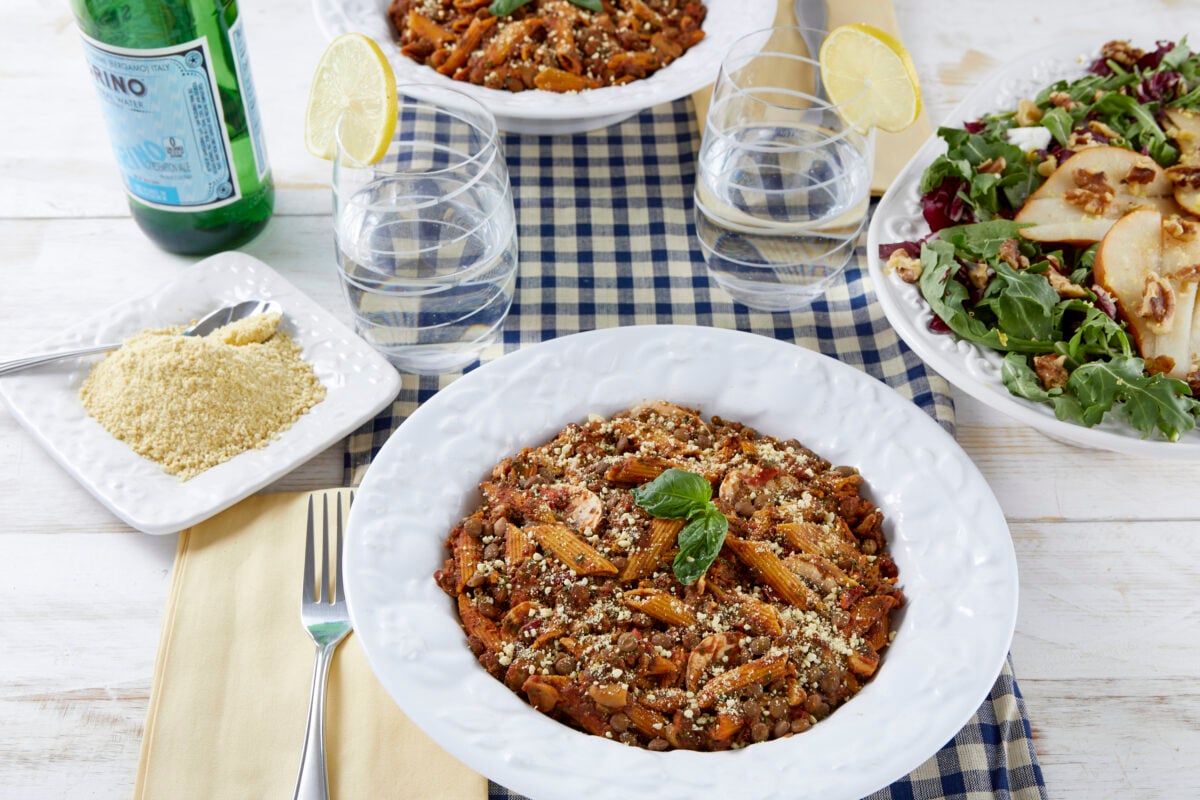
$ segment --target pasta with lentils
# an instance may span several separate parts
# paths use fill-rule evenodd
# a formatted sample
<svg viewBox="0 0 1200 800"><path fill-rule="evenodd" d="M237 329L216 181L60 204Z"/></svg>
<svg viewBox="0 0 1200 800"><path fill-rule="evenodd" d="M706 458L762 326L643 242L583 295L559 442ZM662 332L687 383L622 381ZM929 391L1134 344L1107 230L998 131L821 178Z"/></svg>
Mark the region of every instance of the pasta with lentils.
<svg viewBox="0 0 1200 800"><path fill-rule="evenodd" d="M569 92L627 83L647 76L675 60L705 36L701 27L707 11L699 0L602 0L602 11L594 12L564 0L534 0L504 16L494 16L488 9L491 0L392 0L387 11L404 55L451 78L491 88L516 92L530 89Z"/></svg>
<svg viewBox="0 0 1200 800"><path fill-rule="evenodd" d="M468 645L483 667L536 709L582 731L650 749L724 750L801 733L852 697L875 674L890 639L890 613L904 603L896 566L887 551L880 510L860 495L861 477L853 468L836 467L795 441L780 441L740 424L661 401L650 401L607 418L569 425L550 441L502 460L481 484L482 504L449 532L448 559L434 578L455 601ZM727 535L713 563L699 579L685 586L671 571L683 519L656 519L635 503L632 490L669 469L695 472L716 489L713 501L728 520Z"/></svg>

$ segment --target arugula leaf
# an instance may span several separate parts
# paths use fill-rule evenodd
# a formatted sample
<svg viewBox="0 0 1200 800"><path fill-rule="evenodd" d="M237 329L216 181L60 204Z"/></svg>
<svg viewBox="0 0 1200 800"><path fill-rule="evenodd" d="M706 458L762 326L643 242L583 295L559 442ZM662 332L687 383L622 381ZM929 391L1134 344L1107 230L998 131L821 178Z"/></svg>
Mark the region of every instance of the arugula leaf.
<svg viewBox="0 0 1200 800"><path fill-rule="evenodd" d="M652 481L632 490L635 503L657 518L678 519L686 519L704 512L708 505L712 495L712 486L702 475L679 469L668 469Z"/></svg>
<svg viewBox="0 0 1200 800"><path fill-rule="evenodd" d="M1190 49L1187 45L1187 38L1185 34L1169 52L1164 55L1160 65L1168 69L1179 70L1189 58L1191 55Z"/></svg>
<svg viewBox="0 0 1200 800"><path fill-rule="evenodd" d="M960 178L968 181L974 174L970 162L965 159L951 158L947 155L940 155L923 174L919 190L923 194L937 188L947 178Z"/></svg>
<svg viewBox="0 0 1200 800"><path fill-rule="evenodd" d="M1141 358L1122 356L1106 361L1094 361L1077 368L1068 380L1068 387L1078 398L1083 407L1083 423L1090 426L1098 423L1108 411L1120 404L1120 413L1130 425L1145 437L1159 431L1172 442L1195 427L1195 414L1200 408L1200 403L1190 397L1190 391L1186 383L1159 375L1144 375L1144 362Z"/></svg>
<svg viewBox="0 0 1200 800"><path fill-rule="evenodd" d="M998 189L1002 190L1009 207L1013 209L1018 209L1022 207L1028 197L1046 180L1036 172L1037 162L1023 157L1016 169L1006 168L1003 177L997 185Z"/></svg>
<svg viewBox="0 0 1200 800"><path fill-rule="evenodd" d="M1062 108L1054 107L1044 112L1039 124L1048 129L1056 141L1066 147L1074 122L1070 114Z"/></svg>
<svg viewBox="0 0 1200 800"><path fill-rule="evenodd" d="M998 219L985 222L944 228L939 233L939 237L976 258L983 259L993 259L999 255L1000 249L1006 240L1017 238L1021 225L1008 220Z"/></svg>
<svg viewBox="0 0 1200 800"><path fill-rule="evenodd" d="M1045 390L1035 372L1029 365L1026 356L1018 353L1008 353L1001 363L1001 379L1006 388L1013 394L1037 402L1049 403L1052 398L1051 393ZM1061 389L1056 391L1061 395Z"/></svg>
<svg viewBox="0 0 1200 800"><path fill-rule="evenodd" d="M1052 341L1033 341L1010 335L991 326L966 309L965 304L969 298L967 288L952 277L961 268L955 257L954 246L950 242L937 241L923 244L921 261L923 269L919 284L922 293L934 313L940 318L960 337L1000 351L1032 352L1037 353L1053 351L1054 346Z"/></svg>
<svg viewBox="0 0 1200 800"><path fill-rule="evenodd" d="M1008 335L1031 340L1049 340L1054 333L1053 312L1059 301L1059 296L1043 275L1028 271L1016 271L1002 261L997 261L994 266L996 273L993 282L997 287L996 294L980 304L986 303L996 315L998 327Z"/></svg>
<svg viewBox="0 0 1200 800"><path fill-rule="evenodd" d="M1043 387L1035 371L1030 367L1027 356L1016 353L1009 353L1001 364L1001 379L1005 386L1012 394L1037 402L1050 404L1054 408L1056 417L1060 420L1082 421L1082 408L1077 398L1064 392L1062 388L1047 390Z"/></svg>
<svg viewBox="0 0 1200 800"><path fill-rule="evenodd" d="M1159 375L1144 377L1136 383L1127 383L1124 388L1121 415L1144 436L1148 436L1156 429L1172 441L1177 441L1181 434L1194 429L1196 421L1193 415L1200 404L1185 395L1189 390L1186 383Z"/></svg>
<svg viewBox="0 0 1200 800"><path fill-rule="evenodd" d="M677 579L685 585L691 584L704 574L716 558L722 548L728 528L728 521L725 515L710 502L705 510L688 522L678 535L679 551L673 562L673 571Z"/></svg>
<svg viewBox="0 0 1200 800"><path fill-rule="evenodd" d="M1057 349L1068 356L1073 365L1085 363L1099 357L1132 356L1132 345L1128 336L1121 324L1093 305L1080 299L1059 302L1055 310L1055 326L1061 330L1067 327L1064 319L1068 313L1079 312L1084 316L1074 327L1074 334Z"/></svg>

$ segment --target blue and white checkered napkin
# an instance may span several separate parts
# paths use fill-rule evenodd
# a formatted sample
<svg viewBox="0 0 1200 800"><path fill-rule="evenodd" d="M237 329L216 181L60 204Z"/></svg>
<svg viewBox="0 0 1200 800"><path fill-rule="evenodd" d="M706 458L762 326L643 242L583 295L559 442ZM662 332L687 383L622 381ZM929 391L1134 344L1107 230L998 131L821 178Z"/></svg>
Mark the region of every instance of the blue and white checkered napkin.
<svg viewBox="0 0 1200 800"><path fill-rule="evenodd" d="M520 258L517 294L504 333L503 351L576 332L623 325L675 323L733 328L793 342L857 366L912 399L953 434L954 411L948 385L903 345L875 301L861 253L839 282L808 309L789 313L754 312L733 304L721 289L710 285L692 224L692 200L699 136L689 99L652 108L618 125L591 133L550 137L509 134L504 141L516 203ZM1046 797L1025 708L1008 662L986 702L957 736L913 773L870 797L874 800L955 798L1032 800ZM405 378L400 395L394 406L350 438L346 471L356 484L379 447L407 415L456 376ZM488 793L492 800L520 798L493 782Z"/></svg>

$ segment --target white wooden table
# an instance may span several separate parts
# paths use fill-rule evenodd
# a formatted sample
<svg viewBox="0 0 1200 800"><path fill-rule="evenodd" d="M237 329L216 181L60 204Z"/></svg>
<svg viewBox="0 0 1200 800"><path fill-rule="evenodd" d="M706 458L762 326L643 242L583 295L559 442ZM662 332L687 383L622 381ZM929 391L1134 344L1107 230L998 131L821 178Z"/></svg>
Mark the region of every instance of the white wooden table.
<svg viewBox="0 0 1200 800"><path fill-rule="evenodd" d="M1200 797L1200 590L1200 464L1140 459L1073 449L1014 423L959 393L959 440L988 478L1010 522L1021 571L1020 613L1012 652L1052 798ZM5 410L0 410L0 796L5 798L126 797L132 789L162 612L176 540L133 533L98 504L46 455ZM0 67L0 359L31 352L63 322L141 292L183 271L194 260L162 253L131 222L67 3L8 0ZM242 7L278 193L276 215L264 234L243 249L270 264L331 310L344 313L331 262L327 165L305 154L300 135L309 77L324 44L308 4L299 0L243 0ZM1069 34L1133 38L1139 45L1178 35L1200 20L1195 3L1164 0L1136 4L1102 0L931 3L895 0L902 33L916 61L932 119L939 120L989 69ZM275 485L277 489L317 488L341 482L342 446L338 445Z"/></svg>

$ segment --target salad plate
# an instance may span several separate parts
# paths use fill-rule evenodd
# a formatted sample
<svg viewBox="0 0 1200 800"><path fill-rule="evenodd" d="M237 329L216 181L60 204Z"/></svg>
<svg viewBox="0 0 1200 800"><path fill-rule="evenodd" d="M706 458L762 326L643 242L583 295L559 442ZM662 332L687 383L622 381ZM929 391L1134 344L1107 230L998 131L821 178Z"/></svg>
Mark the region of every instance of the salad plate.
<svg viewBox="0 0 1200 800"><path fill-rule="evenodd" d="M702 26L706 37L675 61L647 77L619 86L609 86L573 94L534 90L512 93L452 79L401 54L387 12L390 0L313 0L313 8L318 26L329 39L348 32L360 32L373 38L388 56L399 84L441 84L472 96L493 113L501 130L518 133L549 134L577 133L607 127L649 107L691 94L714 81L724 54L730 44L743 35L772 26L776 11L775 3L744 3L739 0L706 0L707 16Z"/></svg>
<svg viewBox="0 0 1200 800"><path fill-rule="evenodd" d="M83 409L78 390L100 355L67 359L0 378L0 394L16 418L75 479L115 515L138 530L153 534L173 533L196 524L266 486L328 448L390 403L400 390L400 376L383 357L329 313L260 260L238 252L226 252L191 265L175 279L147 295L123 301L43 342L38 351L54 352L121 340L147 329L159 329L194 320L214 308L253 298L278 301L285 312L280 325L302 349L301 357L311 365L327 396L264 448L248 450L183 482L112 436Z"/></svg>
<svg viewBox="0 0 1200 800"><path fill-rule="evenodd" d="M882 309L899 335L927 364L960 389L990 407L1034 428L1051 438L1076 446L1140 456L1188 460L1200 459L1200 430L1183 433L1177 441L1144 437L1114 412L1092 427L1056 417L1053 407L1011 394L1000 377L1004 354L950 334L930 329L934 314L916 284L907 283L888 271L879 253L880 245L922 240L931 231L922 214L920 185L923 173L946 149L946 143L935 135L915 154L880 201L869 227L867 244L868 266ZM1064 43L1014 59L976 86L947 117L944 126L959 127L988 113L1016 109L1020 100L1035 97L1043 88L1059 80L1070 80L1084 76L1103 42L1091 39Z"/></svg>
<svg viewBox="0 0 1200 800"><path fill-rule="evenodd" d="M916 405L859 370L817 353L762 336L720 329L666 325L616 328L571 335L521 349L468 373L425 403L395 431L373 462L351 511L345 546L345 581L356 636L382 684L410 719L465 765L534 800L561 797L618 798L649 796L671 800L711 794L742 798L855 800L911 772L954 736L984 701L1003 665L1016 621L1018 582L1012 541L999 505L982 476L956 442ZM858 695L803 734L724 752L652 752L574 730L536 711L482 668L468 647L450 599L432 578L445 559L444 539L453 526L479 502L478 484L503 457L547 441L567 424L660 398L751 426L765 434L798 440L832 462L859 468L869 497L880 509L907 603L895 619L895 634L876 676Z"/></svg>

